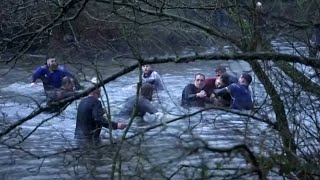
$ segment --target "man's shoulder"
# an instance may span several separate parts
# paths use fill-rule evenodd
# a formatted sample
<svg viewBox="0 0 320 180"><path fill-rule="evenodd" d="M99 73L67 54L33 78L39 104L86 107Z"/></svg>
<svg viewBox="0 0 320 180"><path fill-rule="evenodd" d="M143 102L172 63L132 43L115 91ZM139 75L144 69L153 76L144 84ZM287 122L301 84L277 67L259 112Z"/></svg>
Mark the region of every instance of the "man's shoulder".
<svg viewBox="0 0 320 180"><path fill-rule="evenodd" d="M41 65L43 66L39 66L37 69L37 71L49 70L47 69L49 68L45 65Z"/></svg>
<svg viewBox="0 0 320 180"><path fill-rule="evenodd" d="M186 85L185 88L192 88L196 86L192 83L190 83Z"/></svg>
<svg viewBox="0 0 320 180"><path fill-rule="evenodd" d="M226 87L230 90L233 90L240 89L240 87L238 83L232 83L228 86Z"/></svg>
<svg viewBox="0 0 320 180"><path fill-rule="evenodd" d="M159 75L159 73L158 72L153 70L151 74L155 75Z"/></svg>
<svg viewBox="0 0 320 180"><path fill-rule="evenodd" d="M146 98L141 96L139 99L139 103L144 104L146 104L151 103L149 102L151 101Z"/></svg>
<svg viewBox="0 0 320 180"><path fill-rule="evenodd" d="M229 82L230 84L235 83L239 82L238 81L238 78L234 77L236 76L230 75L228 73L229 78Z"/></svg>
<svg viewBox="0 0 320 180"><path fill-rule="evenodd" d="M91 103L98 102L99 104L100 100L99 99L93 96L88 96L84 97L81 101L82 102L93 102Z"/></svg>
<svg viewBox="0 0 320 180"><path fill-rule="evenodd" d="M68 71L65 65L61 65L59 64L57 68L57 70L61 71L68 72Z"/></svg>

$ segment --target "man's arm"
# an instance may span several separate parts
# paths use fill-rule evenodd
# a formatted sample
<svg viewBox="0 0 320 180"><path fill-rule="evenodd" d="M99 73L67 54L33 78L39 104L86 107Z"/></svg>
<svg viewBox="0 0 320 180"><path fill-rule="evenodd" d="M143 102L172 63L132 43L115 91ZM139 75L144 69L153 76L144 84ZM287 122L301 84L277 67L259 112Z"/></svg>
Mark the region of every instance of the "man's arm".
<svg viewBox="0 0 320 180"><path fill-rule="evenodd" d="M107 120L103 117L104 113L104 111L102 107L101 103L98 99L94 104L93 109L93 119L99 124L106 128L109 128L109 124ZM111 123L112 129L117 129L118 127L118 123L112 122Z"/></svg>
<svg viewBox="0 0 320 180"><path fill-rule="evenodd" d="M191 86L190 84L186 86L184 90L184 99L189 101L190 100L195 100L197 96L197 94L193 92L192 85Z"/></svg>
<svg viewBox="0 0 320 180"><path fill-rule="evenodd" d="M40 79L43 73L43 71L45 67L43 66L41 66L37 68L32 75L32 80L33 84L37 79Z"/></svg>
<svg viewBox="0 0 320 180"><path fill-rule="evenodd" d="M80 84L78 80L70 73L68 73L68 76L72 78L73 80L74 86L76 90L79 90L83 88Z"/></svg>
<svg viewBox="0 0 320 180"><path fill-rule="evenodd" d="M228 87L224 87L226 88L219 89L215 89L213 93L217 96L223 96L229 93Z"/></svg>
<svg viewBox="0 0 320 180"><path fill-rule="evenodd" d="M140 108L144 110L144 111L149 113L150 114L154 114L158 112L158 110L153 106L149 100L143 98L140 100L143 100L137 103L140 103Z"/></svg>
<svg viewBox="0 0 320 180"><path fill-rule="evenodd" d="M58 68L58 70L63 72L64 74L64 76L68 76L68 77L72 78L74 85L76 90L78 90L82 89L82 87L77 79L73 74L69 72L67 68L63 65L59 65Z"/></svg>

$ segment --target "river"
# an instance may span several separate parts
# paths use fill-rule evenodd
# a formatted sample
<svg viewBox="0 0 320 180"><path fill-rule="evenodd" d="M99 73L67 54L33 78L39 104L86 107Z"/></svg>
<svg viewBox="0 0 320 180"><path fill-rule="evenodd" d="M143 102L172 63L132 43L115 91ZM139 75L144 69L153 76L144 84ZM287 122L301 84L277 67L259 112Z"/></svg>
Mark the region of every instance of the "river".
<svg viewBox="0 0 320 180"><path fill-rule="evenodd" d="M236 178L240 174L250 172L242 177L251 178L256 178L256 174L249 171L250 167L246 162L241 154L233 153L218 153L203 149L198 152L192 152L196 146L203 146L203 140L210 146L216 148L228 148L238 144L245 143L256 153L264 153L266 146L278 146L272 139L277 138L266 125L258 121L221 111L215 110L209 110L189 118L182 119L151 130L143 134L130 139L124 143L121 153L121 171L115 173L125 179L164 179L172 176L172 179L195 179L208 172L200 172L196 167L202 167L202 169L211 169L210 173L216 178L232 177ZM79 143L74 138L76 110L79 100L77 100L70 105L58 116L52 117L53 114L43 113L21 125L13 132L1 139L0 152L0 175L1 179L106 179L110 177L112 157L115 151L110 143L107 130L102 131L102 142L105 146L97 150L79 149ZM199 61L185 64L163 64L155 65L155 70L161 74L167 90L159 93L153 104L165 114L164 119L169 120L180 116L188 112L180 106L181 93L185 85L191 82L197 72L202 72L208 77L213 76L215 67L222 65L228 67L228 72L237 76L250 69L249 65L243 61L220 61L202 62ZM0 121L3 130L5 124L15 121L30 114L45 98L41 83L33 87L30 86L30 77L35 68L40 65L38 59L18 63L7 75L0 77ZM117 113L127 98L135 94L135 84L138 80L138 71L135 70L107 84L106 87L111 106L111 114L113 115ZM100 67L104 77L120 69L110 62L102 63ZM257 98L266 96L260 84L255 78L252 87ZM71 66L67 64L80 79L83 86L87 87L91 84L85 81L81 73ZM127 137L135 135L144 129L133 123L133 127L129 131ZM118 143L123 133L121 130L112 131L114 143ZM94 71L89 68L84 68L87 81L94 77ZM0 73L2 74L8 71L9 67L0 67ZM151 115L149 121L150 126L159 123L151 119ZM190 112L194 112L200 109L194 108ZM277 45L277 40L272 43ZM104 93L102 99L106 99ZM290 52L293 49L286 49ZM23 140L30 133L28 138ZM282 51L286 51L285 47Z"/></svg>

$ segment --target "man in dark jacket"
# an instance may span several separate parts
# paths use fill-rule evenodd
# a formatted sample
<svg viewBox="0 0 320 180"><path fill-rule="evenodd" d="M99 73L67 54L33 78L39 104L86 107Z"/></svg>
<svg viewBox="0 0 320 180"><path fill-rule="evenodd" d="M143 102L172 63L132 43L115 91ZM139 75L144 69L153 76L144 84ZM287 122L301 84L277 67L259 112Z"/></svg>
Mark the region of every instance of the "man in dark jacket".
<svg viewBox="0 0 320 180"><path fill-rule="evenodd" d="M205 106L205 102L208 100L206 92L203 90L205 79L205 78L204 74L198 73L195 76L194 83L191 83L187 85L184 89L182 93L181 105L185 107L203 107Z"/></svg>
<svg viewBox="0 0 320 180"><path fill-rule="evenodd" d="M105 112L99 99L101 91L100 88L97 88L88 95L88 96L81 100L78 107L77 112L77 118L76 123L75 136L76 138L87 139L99 139L102 126L103 127L108 128L111 126L112 129L123 129L128 125L121 123L117 123L113 122L112 121L110 125L108 122L103 116Z"/></svg>
<svg viewBox="0 0 320 180"><path fill-rule="evenodd" d="M232 84L233 83L238 83L238 78L235 78L237 77L231 75L227 73L226 68L222 66L219 66L215 69L216 77L219 77L224 74L228 75L229 79L228 85Z"/></svg>
<svg viewBox="0 0 320 180"><path fill-rule="evenodd" d="M150 84L148 83L144 83L141 87L140 91L140 95L138 98L136 112L133 117L138 116L142 118L147 112L150 114L154 114L158 113L158 110L151 104L154 87ZM134 95L127 99L127 100L119 114L116 116L123 118L127 118L131 117L132 113L133 113L134 107L136 103L136 95Z"/></svg>

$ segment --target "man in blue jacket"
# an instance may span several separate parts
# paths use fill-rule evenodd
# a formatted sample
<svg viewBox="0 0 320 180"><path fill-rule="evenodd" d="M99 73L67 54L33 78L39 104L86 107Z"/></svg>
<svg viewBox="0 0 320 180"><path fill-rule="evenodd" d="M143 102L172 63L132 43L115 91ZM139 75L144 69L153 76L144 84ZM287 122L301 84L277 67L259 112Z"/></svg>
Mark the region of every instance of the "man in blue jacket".
<svg viewBox="0 0 320 180"><path fill-rule="evenodd" d="M214 90L215 97L216 96L222 96L228 93L231 95L232 101L231 106L230 108L234 109L245 110L249 110L253 108L253 104L251 96L251 92L249 88L249 86L252 81L252 76L249 74L245 73L240 76L239 81L238 83L233 83L226 87L221 89L218 89Z"/></svg>
<svg viewBox="0 0 320 180"><path fill-rule="evenodd" d="M61 88L62 83L62 79L67 76L71 77L75 83L75 87L77 90L81 88L80 84L77 80L73 75L69 73L63 65L58 65L58 64L55 58L49 58L46 63L46 65L41 66L36 69L32 76L32 86L34 85L37 79L41 79L45 92Z"/></svg>

